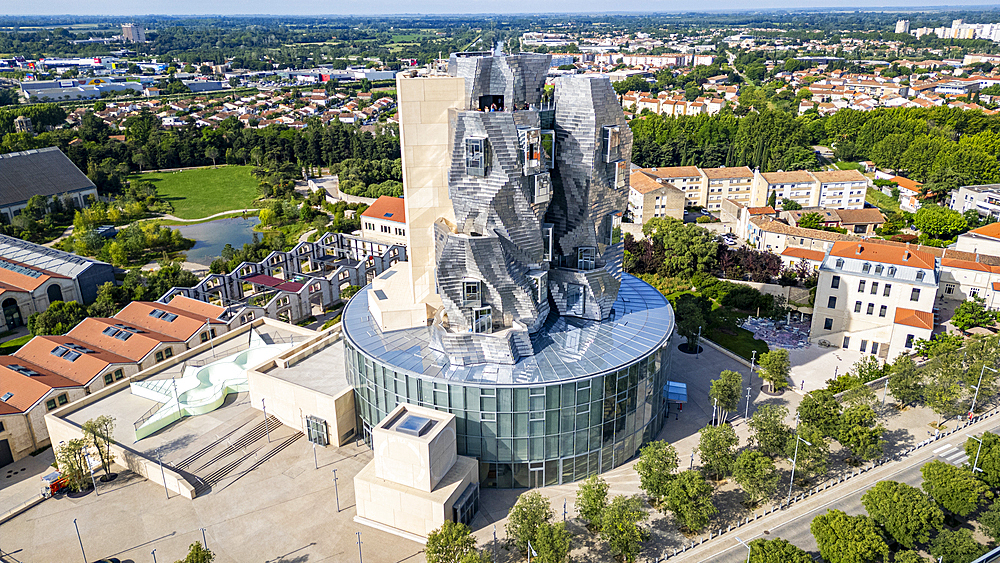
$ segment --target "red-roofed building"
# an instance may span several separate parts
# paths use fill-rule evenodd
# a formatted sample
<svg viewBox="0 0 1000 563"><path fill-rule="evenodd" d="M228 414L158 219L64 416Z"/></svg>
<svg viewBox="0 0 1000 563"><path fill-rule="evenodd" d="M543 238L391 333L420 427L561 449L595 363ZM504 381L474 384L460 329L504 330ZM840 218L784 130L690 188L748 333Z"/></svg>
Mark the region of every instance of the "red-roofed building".
<svg viewBox="0 0 1000 563"><path fill-rule="evenodd" d="M835 242L820 267L810 338L814 342L825 341L835 346L875 355L890 362L899 354L911 350L916 339L929 339L934 323L933 309L942 269L940 258L929 252L905 245L883 244L868 240L860 242L844 241Z"/></svg>
<svg viewBox="0 0 1000 563"><path fill-rule="evenodd" d="M796 247L786 247L780 256L786 268L793 269L799 266L799 264L804 262L812 270L818 270L825 256L825 252L822 251Z"/></svg>
<svg viewBox="0 0 1000 563"><path fill-rule="evenodd" d="M390 244L406 244L406 223L404 198L381 196L361 214L362 237Z"/></svg>
<svg viewBox="0 0 1000 563"><path fill-rule="evenodd" d="M996 255L1000 255L1000 222L994 222L979 228L972 230L961 235L958 238L956 249L961 251L984 254Z"/></svg>

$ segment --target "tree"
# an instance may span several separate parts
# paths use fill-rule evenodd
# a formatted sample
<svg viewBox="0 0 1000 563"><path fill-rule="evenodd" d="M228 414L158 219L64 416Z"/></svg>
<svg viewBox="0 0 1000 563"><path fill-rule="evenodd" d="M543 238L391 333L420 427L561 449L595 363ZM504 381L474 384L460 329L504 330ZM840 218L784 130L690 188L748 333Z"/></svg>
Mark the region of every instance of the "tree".
<svg viewBox="0 0 1000 563"><path fill-rule="evenodd" d="M708 524L710 517L718 512L711 499L712 493L712 488L700 472L689 470L680 473L672 483L663 506L670 511L681 525L691 531L697 531L702 529Z"/></svg>
<svg viewBox="0 0 1000 563"><path fill-rule="evenodd" d="M675 305L675 316L677 329L679 334L686 339L689 350L697 350L700 345L698 341L698 336L702 327L707 325L707 321L703 315L703 311L697 297L688 293L680 295L676 300Z"/></svg>
<svg viewBox="0 0 1000 563"><path fill-rule="evenodd" d="M955 312L950 322L958 329L963 332L967 331L971 328L992 326L996 324L996 313L985 308L985 300L978 296L973 296L972 298L961 303Z"/></svg>
<svg viewBox="0 0 1000 563"><path fill-rule="evenodd" d="M714 474L718 480L732 472L735 455L735 449L738 444L738 438L731 425L725 423L718 426L709 426L699 430L700 436L698 450L705 470Z"/></svg>
<svg viewBox="0 0 1000 563"><path fill-rule="evenodd" d="M824 436L836 438L839 434L841 420L841 408L833 393L825 389L821 389L807 393L800 402L797 412L800 422L808 425L820 431Z"/></svg>
<svg viewBox="0 0 1000 563"><path fill-rule="evenodd" d="M762 452L772 457L782 455L789 440L792 431L784 422L788 414L787 408L783 406L774 404L763 404L756 409L748 424L751 431L750 441Z"/></svg>
<svg viewBox="0 0 1000 563"><path fill-rule="evenodd" d="M718 408L723 412L728 413L736 410L740 403L742 387L742 375L732 370L725 370L720 373L720 378L712 381L710 388L709 397L716 400ZM720 416L720 420L725 420L727 416Z"/></svg>
<svg viewBox="0 0 1000 563"><path fill-rule="evenodd" d="M923 477L921 488L946 510L963 517L967 516L976 510L984 502L994 496L987 485L973 474L970 469L963 467L956 467L938 460L934 460L922 466L921 473Z"/></svg>
<svg viewBox="0 0 1000 563"><path fill-rule="evenodd" d="M962 214L949 208L936 205L925 205L916 212L914 219L914 226L921 232L935 238L948 239L966 230L969 226Z"/></svg>
<svg viewBox="0 0 1000 563"><path fill-rule="evenodd" d="M759 538L750 542L749 559L755 563L812 563L813 560L809 553L783 539L776 539L768 540Z"/></svg>
<svg viewBox="0 0 1000 563"><path fill-rule="evenodd" d="M776 191L772 190L767 200L767 206L772 208L772 209L776 206L777 196L777 195Z"/></svg>
<svg viewBox="0 0 1000 563"><path fill-rule="evenodd" d="M899 356L891 366L887 383L890 393L902 404L914 403L922 399L924 390L924 379L922 374L918 369L911 356L903 354Z"/></svg>
<svg viewBox="0 0 1000 563"><path fill-rule="evenodd" d="M678 467L678 458L675 448L666 441L652 441L640 449L639 461L633 466L640 478L640 489L656 502L660 501L667 495L671 481L676 477L674 473ZM606 483L604 494L606 503ZM581 494L578 492L578 503Z"/></svg>
<svg viewBox="0 0 1000 563"><path fill-rule="evenodd" d="M956 531L944 529L933 540L928 551L936 560L942 563L968 563L980 557L990 550L987 547L976 541L971 530L967 528L962 528Z"/></svg>
<svg viewBox="0 0 1000 563"><path fill-rule="evenodd" d="M778 390L785 388L788 384L787 381L790 374L790 362L788 350L779 348L762 354L759 360L759 372L762 378L771 383L773 389Z"/></svg>
<svg viewBox="0 0 1000 563"><path fill-rule="evenodd" d="M115 459L111 446L115 425L115 418L109 415L101 415L94 419L89 419L82 425L82 429L85 436L97 451L100 460L106 476L110 478L111 472L111 465Z"/></svg>
<svg viewBox="0 0 1000 563"><path fill-rule="evenodd" d="M827 513L814 518L810 525L810 529L816 541L822 558L829 563L865 563L888 560L889 549L875 521L867 516L850 516L842 511L831 509Z"/></svg>
<svg viewBox="0 0 1000 563"><path fill-rule="evenodd" d="M593 475L579 485L576 495L575 507L581 518L587 522L590 528L596 531L600 531L603 515L608 505L608 483L598 476ZM649 446L657 442L653 442L644 447L640 454L640 462L635 465L637 470L642 461L642 454ZM640 482L642 482L642 475L640 471ZM676 454L675 456L675 468L676 466Z"/></svg>
<svg viewBox="0 0 1000 563"><path fill-rule="evenodd" d="M475 551L476 542L469 528L465 524L445 521L441 528L436 529L428 535L425 551L426 563L458 563L464 554Z"/></svg>
<svg viewBox="0 0 1000 563"><path fill-rule="evenodd" d="M785 211L801 210L802 206L793 200L786 198L782 198L782 210Z"/></svg>
<svg viewBox="0 0 1000 563"><path fill-rule="evenodd" d="M894 556L893 563L928 563L926 559L921 556L918 551L909 550L897 552Z"/></svg>
<svg viewBox="0 0 1000 563"><path fill-rule="evenodd" d="M219 151L216 147L212 146L208 146L205 151L205 156L212 160L214 169L216 165L216 160L219 155Z"/></svg>
<svg viewBox="0 0 1000 563"><path fill-rule="evenodd" d="M1000 436L989 432L984 432L981 437L982 443L981 448L979 442L972 438L968 438L965 444L965 451L971 462L976 464L976 468L979 472L978 477L991 487L996 488L1000 487Z"/></svg>
<svg viewBox="0 0 1000 563"><path fill-rule="evenodd" d="M642 543L648 540L650 534L648 530L639 525L649 517L643 506L641 498L637 495L627 496L617 496L612 499L605 513L604 522L600 535L602 539L608 543L613 553L621 556L624 561L629 563L634 562L641 549Z"/></svg>
<svg viewBox="0 0 1000 563"><path fill-rule="evenodd" d="M806 424L799 424L797 434L802 437L805 442L795 439L788 439L785 448L785 458L796 458L796 476L802 480L806 480L811 476L824 474L827 469L829 454L829 443L821 431Z"/></svg>
<svg viewBox="0 0 1000 563"><path fill-rule="evenodd" d="M540 525L532 545L537 554L532 560L541 563L563 563L567 558L570 548L571 535L563 522L553 524L546 522Z"/></svg>
<svg viewBox="0 0 1000 563"><path fill-rule="evenodd" d="M881 425L876 423L876 416L871 406L863 404L856 404L845 409L841 418L842 422L840 434L838 440L843 446L851 451L854 461L867 461L879 457L883 452L885 441L882 436L886 429Z"/></svg>
<svg viewBox="0 0 1000 563"><path fill-rule="evenodd" d="M942 530L945 515L938 506L919 489L906 484L893 481L881 481L863 494L861 500L868 514L891 536L900 544L910 549L916 545L928 542L932 533Z"/></svg>
<svg viewBox="0 0 1000 563"><path fill-rule="evenodd" d="M201 543L195 542L190 545L188 554L184 559L174 563L211 563L214 559L214 554L209 550L203 547Z"/></svg>
<svg viewBox="0 0 1000 563"><path fill-rule="evenodd" d="M528 541L534 541L537 530L541 524L549 522L553 515L549 500L536 491L530 491L521 495L509 512L506 530L508 537L512 538L515 546L523 553L527 553Z"/></svg>
<svg viewBox="0 0 1000 563"><path fill-rule="evenodd" d="M983 533L996 541L1000 540L1000 502L994 501L988 509L980 513L977 520Z"/></svg>
<svg viewBox="0 0 1000 563"><path fill-rule="evenodd" d="M801 228L818 229L822 226L824 222L823 217L820 213L813 212L802 214L797 223L797 226Z"/></svg>
<svg viewBox="0 0 1000 563"><path fill-rule="evenodd" d="M758 451L748 449L744 451L737 457L734 465L733 478L742 488L744 492L744 504L750 507L754 507L772 495L777 488L779 477L772 459Z"/></svg>
<svg viewBox="0 0 1000 563"><path fill-rule="evenodd" d="M57 466L63 477L67 479L69 490L74 491L80 491L90 486L89 465L86 458L87 444L84 439L71 439L61 444L55 456Z"/></svg>
<svg viewBox="0 0 1000 563"><path fill-rule="evenodd" d="M643 234L663 248L665 257L661 270L663 274L674 276L690 276L697 272L709 272L716 266L720 245L713 233L704 228L692 223L688 223L672 218L653 218L643 225Z"/></svg>
<svg viewBox="0 0 1000 563"><path fill-rule="evenodd" d="M77 301L53 301L46 310L40 313L33 313L28 320L28 330L33 336L46 335L63 335L74 327L88 316L86 308Z"/></svg>

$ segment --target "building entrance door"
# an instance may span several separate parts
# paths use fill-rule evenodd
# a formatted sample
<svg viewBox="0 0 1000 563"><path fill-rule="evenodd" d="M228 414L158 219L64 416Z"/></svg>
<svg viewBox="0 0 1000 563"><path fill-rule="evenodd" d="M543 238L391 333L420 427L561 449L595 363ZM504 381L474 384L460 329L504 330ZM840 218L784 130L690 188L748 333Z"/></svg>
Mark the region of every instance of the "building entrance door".
<svg viewBox="0 0 1000 563"><path fill-rule="evenodd" d="M0 467L4 466L11 463L14 461L11 450L9 445L8 440L4 439L5 440L0 440Z"/></svg>
<svg viewBox="0 0 1000 563"><path fill-rule="evenodd" d="M15 299L9 298L3 301L2 307L5 320L8 329L13 329L23 325L23 319L19 308Z"/></svg>
<svg viewBox="0 0 1000 563"><path fill-rule="evenodd" d="M540 462L532 462L529 467L530 471L529 478L529 488L534 488L543 487L545 482L544 479L544 463Z"/></svg>

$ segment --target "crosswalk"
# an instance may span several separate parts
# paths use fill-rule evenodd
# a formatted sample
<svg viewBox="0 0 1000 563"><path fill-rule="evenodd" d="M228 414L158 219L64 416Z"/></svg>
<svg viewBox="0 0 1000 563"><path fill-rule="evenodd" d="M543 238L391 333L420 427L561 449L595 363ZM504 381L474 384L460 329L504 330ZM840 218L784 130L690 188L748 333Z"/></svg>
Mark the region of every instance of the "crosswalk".
<svg viewBox="0 0 1000 563"><path fill-rule="evenodd" d="M956 466L960 466L966 462L970 457L964 452L964 442L959 445L947 444L937 448L932 452L937 456L944 459L946 462Z"/></svg>

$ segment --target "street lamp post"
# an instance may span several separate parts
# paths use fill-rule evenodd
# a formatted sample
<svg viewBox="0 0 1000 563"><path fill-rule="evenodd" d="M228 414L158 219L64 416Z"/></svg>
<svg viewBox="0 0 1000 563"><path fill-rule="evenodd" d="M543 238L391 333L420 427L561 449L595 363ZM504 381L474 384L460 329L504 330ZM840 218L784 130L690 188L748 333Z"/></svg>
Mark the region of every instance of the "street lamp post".
<svg viewBox="0 0 1000 563"><path fill-rule="evenodd" d="M337 508L337 512L340 513L339 498L339 492L338 479L336 473L337 469L333 469L333 477L335 488L335 493Z"/></svg>
<svg viewBox="0 0 1000 563"><path fill-rule="evenodd" d="M80 534L76 518L73 522L76 531L84 560L85 563L87 563L87 559L82 541L82 538Z"/></svg>
<svg viewBox="0 0 1000 563"><path fill-rule="evenodd" d="M363 543L361 540L360 530L359 532L356 532L358 538L357 542L359 549L359 563L363 563L362 547L361 547Z"/></svg>
<svg viewBox="0 0 1000 563"><path fill-rule="evenodd" d="M747 563L749 563L752 550L749 545L736 535L735 539L741 544L748 549L748 554Z"/></svg>
<svg viewBox="0 0 1000 563"><path fill-rule="evenodd" d="M751 400L751 393L752 387L747 387L747 402L746 406L745 419L749 420L749 408Z"/></svg>
<svg viewBox="0 0 1000 563"><path fill-rule="evenodd" d="M970 409L970 419L973 413L975 405L977 400L981 385L982 379L986 369L990 369L993 373L998 373L998 370L989 367L984 364L981 370L981 374L977 384L975 387L976 391Z"/></svg>
<svg viewBox="0 0 1000 563"><path fill-rule="evenodd" d="M697 339L695 343L696 357L697 360L699 358L700 350L700 340L702 328L703 327L699 326L698 331Z"/></svg>
<svg viewBox="0 0 1000 563"><path fill-rule="evenodd" d="M156 549L154 548L151 553L153 559L153 563L156 563L156 557L155 555Z"/></svg>
<svg viewBox="0 0 1000 563"><path fill-rule="evenodd" d="M970 438L976 440L979 444L974 462L973 468L972 469L974 475L976 471L983 472L983 470L977 467L980 454L983 443L983 439L967 434L965 435Z"/></svg>
<svg viewBox="0 0 1000 563"><path fill-rule="evenodd" d="M788 501L790 502L794 480L794 475L796 467L797 459L797 454L799 441L806 443L808 446L812 446L812 444L797 434L796 435L796 444L795 451L792 462L793 464L791 474L788 497Z"/></svg>
<svg viewBox="0 0 1000 563"><path fill-rule="evenodd" d="M203 548L207 550L206 530L203 526L201 530L203 537Z"/></svg>
<svg viewBox="0 0 1000 563"><path fill-rule="evenodd" d="M269 426L267 416L265 400L266 399L262 398L262 405L263 413L265 418L264 422L268 441L270 444L271 440L269 430Z"/></svg>

